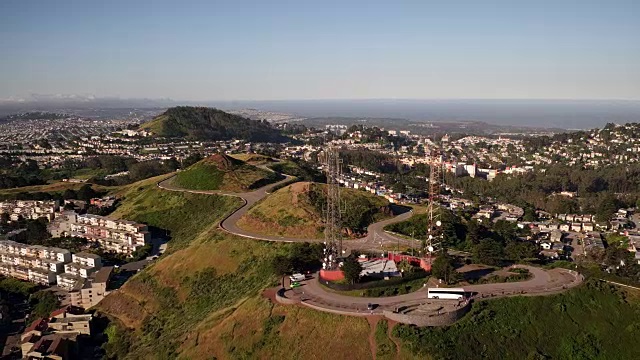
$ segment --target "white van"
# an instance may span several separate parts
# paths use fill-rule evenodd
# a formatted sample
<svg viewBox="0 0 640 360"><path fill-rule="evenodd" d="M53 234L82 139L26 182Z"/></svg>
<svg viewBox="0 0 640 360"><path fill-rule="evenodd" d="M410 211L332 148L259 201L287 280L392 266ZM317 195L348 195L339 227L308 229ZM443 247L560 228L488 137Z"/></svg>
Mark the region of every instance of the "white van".
<svg viewBox="0 0 640 360"><path fill-rule="evenodd" d="M299 273L295 273L297 274L294 274L289 277L292 282L298 282L302 281L306 279L305 275Z"/></svg>

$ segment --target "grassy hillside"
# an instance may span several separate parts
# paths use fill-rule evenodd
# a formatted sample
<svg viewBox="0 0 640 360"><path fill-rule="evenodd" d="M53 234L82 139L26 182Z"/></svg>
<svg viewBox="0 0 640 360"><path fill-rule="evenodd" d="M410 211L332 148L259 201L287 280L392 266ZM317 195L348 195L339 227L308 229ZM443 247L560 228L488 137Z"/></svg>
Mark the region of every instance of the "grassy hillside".
<svg viewBox="0 0 640 360"><path fill-rule="evenodd" d="M313 166L312 164L302 161L285 160L269 165L269 168L277 172L293 176L303 181L322 182L326 182L326 177L324 173L317 169L317 166Z"/></svg>
<svg viewBox="0 0 640 360"><path fill-rule="evenodd" d="M475 304L471 313L457 324L447 328L414 328L407 326L398 326L394 332L403 342L405 349L417 355L430 355L440 359L640 359L640 349L635 344L640 332L640 305L636 299L628 299L625 294L610 286L602 283L591 282L586 285L561 295L542 297L517 297L488 301Z"/></svg>
<svg viewBox="0 0 640 360"><path fill-rule="evenodd" d="M202 160L177 174L173 181L174 185L182 188L196 190L218 190L234 192L242 192L257 188L276 181L281 177L277 174L248 164L242 161L223 154L216 154Z"/></svg>
<svg viewBox="0 0 640 360"><path fill-rule="evenodd" d="M99 304L98 310L113 319L107 331L109 341L105 347L111 357L123 359L337 359L346 354L350 359L371 359L375 353L379 359L475 359L479 358L494 359L631 359L640 357L635 341L640 334L640 309L636 299L632 299L606 285L591 283L562 295L546 297L518 297L477 303L469 315L453 327L419 329L403 325L390 332L386 322L368 324L365 319L321 313L299 306L275 305L262 295L263 290L278 281L272 272L271 263L275 256L288 253L294 245L262 242L234 237L220 232L216 225L223 216L238 205L236 199L212 195L188 194L163 191L154 186L159 177L123 187L117 194L124 197L122 205L114 215L146 222L171 231L170 250L155 263L133 278Z"/></svg>
<svg viewBox="0 0 640 360"><path fill-rule="evenodd" d="M169 245L169 250L186 246L190 242L201 232L215 225L219 218L241 205L241 200L233 197L221 196L207 196L192 194L184 192L175 192L165 191L155 186L157 182L168 176L164 175L125 186L115 193L121 200L119 207L109 217L122 218L142 222L168 231L171 238Z"/></svg>
<svg viewBox="0 0 640 360"><path fill-rule="evenodd" d="M264 122L251 120L237 115L230 114L214 108L181 106L169 109L149 122L143 124L141 128L150 131L159 136L170 137L183 137L195 140L211 140L215 141L222 140L241 139L254 142L286 142L290 139L282 135L279 130L272 128L268 123Z"/></svg>
<svg viewBox="0 0 640 360"><path fill-rule="evenodd" d="M86 183L77 183L61 182L62 181L44 185L37 185L22 187L6 189L0 189L0 195L17 195L23 193L33 193L40 192L57 193L61 193L68 189L73 190L77 190L81 188ZM103 186L100 185L90 184L94 190L99 191L105 191L111 188Z"/></svg>
<svg viewBox="0 0 640 360"><path fill-rule="evenodd" d="M320 184L305 182L299 182L280 189L257 204L244 216L239 220L238 224L241 228L268 235L275 235L314 239L323 237L323 218L322 211L325 200L324 192L327 187ZM384 218L388 203L385 199L366 192L352 189L341 189L341 197L344 202L343 225L350 233L364 233L369 224Z"/></svg>
<svg viewBox="0 0 640 360"><path fill-rule="evenodd" d="M275 305L260 295L263 289L273 285L276 279L271 270L272 257L287 252L292 244L276 244L233 237L218 230L217 223L223 216L237 206L237 199L212 195L189 194L164 191L154 186L158 178L127 186L118 192L124 201L114 216L142 221L171 231L172 238L168 252L155 263L128 281L122 288L110 295L98 305L99 311L106 314L113 320L107 332L109 339L106 348L110 356L121 358L188 359L270 358L297 359L301 353L310 358L329 359L334 356L329 353L316 353L320 344L352 352L356 358L371 358L367 337L369 329L366 320L319 313L308 309ZM325 332L331 328L336 332Z"/></svg>

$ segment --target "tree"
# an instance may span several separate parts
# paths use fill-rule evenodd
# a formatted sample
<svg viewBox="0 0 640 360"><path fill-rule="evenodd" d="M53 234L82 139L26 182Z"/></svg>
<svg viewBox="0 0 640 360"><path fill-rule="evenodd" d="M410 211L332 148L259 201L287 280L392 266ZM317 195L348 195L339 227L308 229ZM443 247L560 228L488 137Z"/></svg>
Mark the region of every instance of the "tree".
<svg viewBox="0 0 640 360"><path fill-rule="evenodd" d="M282 284L284 287L284 276L291 272L292 267L291 265L291 261L289 257L284 255L276 255L271 262L271 266L273 273L279 277L282 277Z"/></svg>
<svg viewBox="0 0 640 360"><path fill-rule="evenodd" d="M504 251L506 256L509 260L516 261L526 259L536 258L538 254L538 248L533 242L512 240L507 242Z"/></svg>
<svg viewBox="0 0 640 360"><path fill-rule="evenodd" d="M0 329L3 329L11 324L11 317L10 308L6 302L1 298L0 299Z"/></svg>
<svg viewBox="0 0 640 360"><path fill-rule="evenodd" d="M363 269L360 263L353 257L348 257L343 263L340 269L344 272L345 279L348 283L353 284L357 282Z"/></svg>
<svg viewBox="0 0 640 360"><path fill-rule="evenodd" d="M596 209L596 221L601 222L605 222L610 220L613 215L617 210L619 206L619 202L618 201L613 194L607 193L599 202Z"/></svg>
<svg viewBox="0 0 640 360"><path fill-rule="evenodd" d="M63 193L62 197L64 200L77 199L77 195L75 191L71 189L66 189Z"/></svg>
<svg viewBox="0 0 640 360"><path fill-rule="evenodd" d="M180 168L180 163L175 159L177 158L173 157L169 159L164 161L164 166L165 166L167 171L170 172L174 171L179 168Z"/></svg>
<svg viewBox="0 0 640 360"><path fill-rule="evenodd" d="M129 177L132 181L136 181L148 178L166 173L166 169L159 161L155 160L150 160L148 161L140 162L129 166Z"/></svg>
<svg viewBox="0 0 640 360"><path fill-rule="evenodd" d="M432 275L439 279L443 279L447 284L451 284L457 282L459 279L459 275L455 269L455 263L454 258L445 252L441 253L443 254L438 255L432 265L431 271Z"/></svg>
<svg viewBox="0 0 640 360"><path fill-rule="evenodd" d="M30 299L31 303L35 303L32 309L32 316L35 318L41 318L48 317L51 313L59 308L60 304L56 296L53 292L49 291L41 291L32 295Z"/></svg>
<svg viewBox="0 0 640 360"><path fill-rule="evenodd" d="M26 230L24 233L26 243L31 244L41 244L42 242L50 237L50 235L47 229L46 219L39 219L37 220L28 220L26 226Z"/></svg>
<svg viewBox="0 0 640 360"><path fill-rule="evenodd" d="M517 236L517 227L515 223L504 220L498 220L493 226L493 230L500 239L504 241L515 239Z"/></svg>
<svg viewBox="0 0 640 360"><path fill-rule="evenodd" d="M96 192L93 189L90 184L85 184L79 189L77 193L77 197L79 200L88 201L96 196Z"/></svg>
<svg viewBox="0 0 640 360"><path fill-rule="evenodd" d="M537 220L537 217L535 209L529 205L528 205L524 207L524 213L523 220L528 222L532 222Z"/></svg>
<svg viewBox="0 0 640 360"><path fill-rule="evenodd" d="M406 260L402 260L397 264L397 268L404 274L409 274L414 272L415 270L416 272L416 267L411 264Z"/></svg>
<svg viewBox="0 0 640 360"><path fill-rule="evenodd" d="M496 266L499 265L503 257L503 248L501 244L497 241L491 238L487 238L480 241L473 249L473 258L475 262L483 264Z"/></svg>

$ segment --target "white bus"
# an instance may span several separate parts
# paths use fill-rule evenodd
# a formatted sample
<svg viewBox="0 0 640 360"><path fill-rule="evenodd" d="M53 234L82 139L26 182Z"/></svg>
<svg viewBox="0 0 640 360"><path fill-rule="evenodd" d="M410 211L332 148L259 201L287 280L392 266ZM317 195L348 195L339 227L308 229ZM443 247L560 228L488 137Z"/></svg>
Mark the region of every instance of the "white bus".
<svg viewBox="0 0 640 360"><path fill-rule="evenodd" d="M428 288L428 299L449 299L458 300L463 299L466 295L464 288Z"/></svg>

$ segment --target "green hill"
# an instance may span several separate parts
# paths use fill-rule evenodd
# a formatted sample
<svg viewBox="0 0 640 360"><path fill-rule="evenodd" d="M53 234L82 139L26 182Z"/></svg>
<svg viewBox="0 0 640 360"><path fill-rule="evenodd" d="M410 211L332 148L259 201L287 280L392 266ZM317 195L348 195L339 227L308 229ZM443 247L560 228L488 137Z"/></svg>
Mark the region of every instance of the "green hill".
<svg viewBox="0 0 640 360"><path fill-rule="evenodd" d="M636 291L635 298L608 284L592 280L584 285L560 295L532 297L511 297L475 303L470 313L462 320L448 328L417 328L405 325L397 326L394 333L402 342L405 349L423 358L429 356L438 359L640 359L640 349L633 345L640 334L640 306Z"/></svg>
<svg viewBox="0 0 640 360"><path fill-rule="evenodd" d="M326 200L325 193L326 186L317 183L299 182L285 187L268 196L248 211L238 222L239 227L261 234L314 239L323 238L323 206ZM344 212L342 216L343 226L348 235L356 236L364 234L368 225L390 215L389 204L385 199L363 191L351 189L341 189L341 198L344 202Z"/></svg>
<svg viewBox="0 0 640 360"><path fill-rule="evenodd" d="M122 287L105 298L97 307L99 313L107 315L112 321L107 329L108 343L104 345L108 358L129 359L239 359L270 358L287 359L307 358L332 359L331 353L317 353L318 346L322 344L342 353L350 352L356 360L370 358L370 346L368 340L370 328L365 319L326 314L300 307L291 307L274 304L261 295L263 289L272 286L278 278L273 273L271 265L275 256L292 252L294 247L307 246L303 244L280 244L250 240L229 235L218 230L216 223L241 203L238 199L223 196L172 192L159 189L154 184L160 179L156 178L126 186L117 193L124 199L114 216L143 222L170 231L169 249L153 264L132 278Z"/></svg>
<svg viewBox="0 0 640 360"><path fill-rule="evenodd" d="M261 294L264 289L273 286L277 279L269 266L278 255L295 253L294 248L305 245L262 242L227 235L217 228L217 222L241 203L232 197L163 191L155 186L158 177L126 186L116 194L124 199L114 216L140 221L169 231L172 237L167 253L127 282L123 287L107 296L97 307L98 312L109 316L107 358L128 359L343 359L372 359L375 352L378 359L556 359L631 359L640 357L635 341L640 336L638 294L624 293L606 284L592 282L563 294L545 297L516 297L477 302L469 315L451 327L421 329L410 326L396 326L389 338L385 337L385 323L368 324L366 318L335 315L316 311L303 307L274 304ZM396 342L401 346L396 349L389 340Z"/></svg>
<svg viewBox="0 0 640 360"><path fill-rule="evenodd" d="M238 139L254 142L276 142L280 143L292 140L282 135L279 130L273 128L266 122L252 120L235 115L214 108L181 106L170 108L150 121L141 125L142 129L148 130L158 136L169 137L182 137L193 140L207 140L212 141Z"/></svg>
<svg viewBox="0 0 640 360"><path fill-rule="evenodd" d="M215 154L194 164L183 171L178 172L172 182L175 186L186 189L199 190L219 190L233 192L241 192L254 189L276 181L282 178L279 174L248 164L242 161L223 154Z"/></svg>

